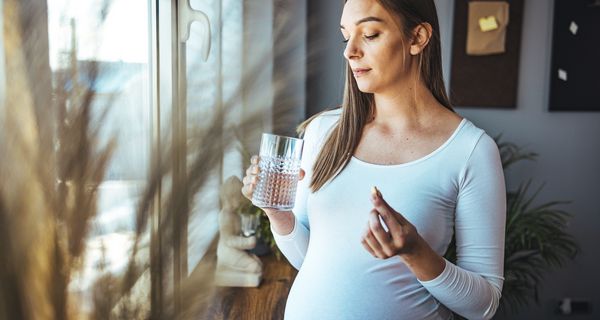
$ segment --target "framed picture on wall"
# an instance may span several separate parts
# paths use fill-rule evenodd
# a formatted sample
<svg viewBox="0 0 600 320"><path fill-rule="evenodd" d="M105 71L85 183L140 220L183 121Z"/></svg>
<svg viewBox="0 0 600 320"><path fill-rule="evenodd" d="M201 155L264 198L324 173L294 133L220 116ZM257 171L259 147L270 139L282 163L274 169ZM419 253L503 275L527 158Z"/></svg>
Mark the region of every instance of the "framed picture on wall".
<svg viewBox="0 0 600 320"><path fill-rule="evenodd" d="M555 0L554 10L551 69L550 74L550 88L549 111L600 111L600 0Z"/></svg>

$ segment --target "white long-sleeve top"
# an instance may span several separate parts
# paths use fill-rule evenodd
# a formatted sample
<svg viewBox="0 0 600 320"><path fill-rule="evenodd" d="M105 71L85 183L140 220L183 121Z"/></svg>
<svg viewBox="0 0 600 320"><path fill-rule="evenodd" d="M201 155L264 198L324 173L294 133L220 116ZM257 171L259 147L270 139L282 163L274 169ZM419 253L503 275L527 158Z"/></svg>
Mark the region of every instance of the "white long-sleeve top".
<svg viewBox="0 0 600 320"><path fill-rule="evenodd" d="M295 226L289 235L279 235L273 231L278 246L291 264L299 270L288 297L285 313L285 319L452 319L451 310L469 319L490 319L498 307L503 281L503 266L506 202L504 178L497 144L483 131L465 118L445 143L425 157L400 165L384 165L370 164L353 157L341 173L314 194L308 188L311 179L313 163L328 135L337 122L341 111L337 109L323 114L313 120L306 129L302 164L307 176L299 183L294 211L296 219ZM372 208L369 189L376 185L386 201L416 227L419 233L440 256L444 254L456 231L457 266L446 260L445 270L437 277L429 281L419 281L398 256L383 260L374 258L361 245L361 236L367 226L369 213Z"/></svg>

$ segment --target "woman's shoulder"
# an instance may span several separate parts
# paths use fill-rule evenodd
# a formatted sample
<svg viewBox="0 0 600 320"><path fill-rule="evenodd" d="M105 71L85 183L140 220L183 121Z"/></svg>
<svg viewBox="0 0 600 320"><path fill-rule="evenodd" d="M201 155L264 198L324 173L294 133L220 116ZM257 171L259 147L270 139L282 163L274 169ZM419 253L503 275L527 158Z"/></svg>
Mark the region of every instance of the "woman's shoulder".
<svg viewBox="0 0 600 320"><path fill-rule="evenodd" d="M337 107L332 109L328 109L323 111L319 113L319 116L324 117L338 117L341 115L342 111L341 105Z"/></svg>
<svg viewBox="0 0 600 320"><path fill-rule="evenodd" d="M298 130L301 134L308 135L313 135L322 136L331 130L334 124L336 124L342 112L341 107L337 107L339 108L330 109L320 112L312 116L307 120L300 124Z"/></svg>
<svg viewBox="0 0 600 320"><path fill-rule="evenodd" d="M485 130L484 130L479 127L474 123L467 118L463 118L461 122L462 127L461 130L464 136L471 138L478 139L484 134L485 134Z"/></svg>
<svg viewBox="0 0 600 320"><path fill-rule="evenodd" d="M494 154L498 152L498 147L495 139L490 136L486 131L475 124L466 118L464 118L463 121L464 122L461 129L461 141L460 145L464 148L465 154L470 158L477 149L479 152L490 153Z"/></svg>
<svg viewBox="0 0 600 320"><path fill-rule="evenodd" d="M329 131L333 126L333 125L337 123L341 115L342 111L341 107L340 107L333 109L324 111L320 113L317 117L319 120L320 124L319 126L321 130L318 131Z"/></svg>
<svg viewBox="0 0 600 320"><path fill-rule="evenodd" d="M342 111L342 107L336 107L336 108L324 110L314 115L312 118L320 122L337 122L337 121L341 115Z"/></svg>

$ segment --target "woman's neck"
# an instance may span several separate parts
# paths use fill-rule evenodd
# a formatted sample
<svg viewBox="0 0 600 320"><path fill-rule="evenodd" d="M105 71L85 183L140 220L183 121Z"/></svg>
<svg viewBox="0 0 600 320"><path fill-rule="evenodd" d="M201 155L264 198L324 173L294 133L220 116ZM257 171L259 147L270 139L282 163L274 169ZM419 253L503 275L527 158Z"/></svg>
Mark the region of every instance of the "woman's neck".
<svg viewBox="0 0 600 320"><path fill-rule="evenodd" d="M403 85L384 92L374 94L375 110L373 124L380 125L392 128L409 128L417 126L421 126L427 121L440 105L439 103L424 84L418 82L417 85Z"/></svg>

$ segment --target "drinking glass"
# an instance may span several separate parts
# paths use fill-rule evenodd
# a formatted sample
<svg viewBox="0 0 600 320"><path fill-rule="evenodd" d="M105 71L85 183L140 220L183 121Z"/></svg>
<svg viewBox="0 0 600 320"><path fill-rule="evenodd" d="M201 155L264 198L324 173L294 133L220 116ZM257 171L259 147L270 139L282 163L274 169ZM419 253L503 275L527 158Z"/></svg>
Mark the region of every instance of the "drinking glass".
<svg viewBox="0 0 600 320"><path fill-rule="evenodd" d="M294 206L300 168L303 140L295 138L263 133L260 147L258 164L260 171L257 184L253 194L252 201L257 207L278 210L291 210Z"/></svg>

